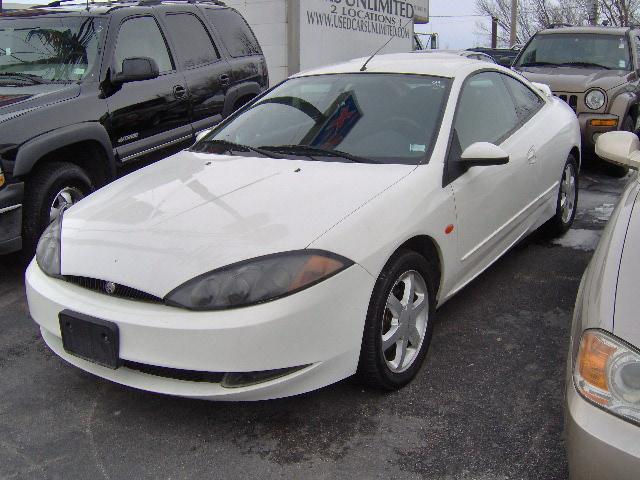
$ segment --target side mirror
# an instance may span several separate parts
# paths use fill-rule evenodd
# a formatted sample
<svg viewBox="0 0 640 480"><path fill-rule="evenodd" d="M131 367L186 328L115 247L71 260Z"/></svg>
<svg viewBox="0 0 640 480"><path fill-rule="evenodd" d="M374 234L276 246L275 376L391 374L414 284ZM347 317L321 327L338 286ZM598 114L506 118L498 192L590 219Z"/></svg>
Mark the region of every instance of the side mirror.
<svg viewBox="0 0 640 480"><path fill-rule="evenodd" d="M626 166L636 170L640 169L640 141L635 133L623 131L613 131L601 135L596 142L596 155L605 160L615 164Z"/></svg>
<svg viewBox="0 0 640 480"><path fill-rule="evenodd" d="M115 84L121 84L129 82L139 81L153 79L159 77L159 69L156 62L152 58L144 57L130 57L132 58L127 58L122 61L122 70L118 73L112 74L111 82Z"/></svg>
<svg viewBox="0 0 640 480"><path fill-rule="evenodd" d="M478 166L504 165L508 163L509 159L509 155L500 147L487 142L477 142L472 144L464 150L459 160L457 161L469 167Z"/></svg>

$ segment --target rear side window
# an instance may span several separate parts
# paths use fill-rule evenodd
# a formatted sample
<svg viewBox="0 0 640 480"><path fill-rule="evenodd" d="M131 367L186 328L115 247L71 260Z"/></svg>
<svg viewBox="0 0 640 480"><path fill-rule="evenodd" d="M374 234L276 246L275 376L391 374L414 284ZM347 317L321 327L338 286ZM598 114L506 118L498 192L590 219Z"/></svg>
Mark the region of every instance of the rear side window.
<svg viewBox="0 0 640 480"><path fill-rule="evenodd" d="M177 50L178 58L183 68L189 68L216 61L219 57L212 40L204 25L195 15L188 13L181 13L177 14L167 14L165 20L170 30L171 36L175 43Z"/></svg>
<svg viewBox="0 0 640 480"><path fill-rule="evenodd" d="M232 57L237 57L248 56L262 53L258 42L250 28L242 16L234 10L230 9L210 9L204 8L205 14L213 24L219 34L226 45Z"/></svg>
<svg viewBox="0 0 640 480"><path fill-rule="evenodd" d="M516 110L519 120L523 123L529 120L544 105L544 101L530 89L519 81L509 76L503 75L503 79L507 85L514 99Z"/></svg>
<svg viewBox="0 0 640 480"><path fill-rule="evenodd" d="M147 57L155 60L160 72L167 72L173 70L172 62L163 36L154 18L147 16L142 17L136 17L126 20L122 25L118 34L115 52L115 61L117 72L121 71L123 60L128 58L137 57Z"/></svg>

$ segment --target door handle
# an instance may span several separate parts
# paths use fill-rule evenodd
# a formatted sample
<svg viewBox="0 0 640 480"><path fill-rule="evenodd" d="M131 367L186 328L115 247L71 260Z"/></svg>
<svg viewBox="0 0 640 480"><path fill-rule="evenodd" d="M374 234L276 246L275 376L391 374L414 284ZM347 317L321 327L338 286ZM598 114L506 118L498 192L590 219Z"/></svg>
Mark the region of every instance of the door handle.
<svg viewBox="0 0 640 480"><path fill-rule="evenodd" d="M527 155L527 160L530 165L531 165L535 164L537 160L535 148L533 147L531 147Z"/></svg>
<svg viewBox="0 0 640 480"><path fill-rule="evenodd" d="M173 88L173 94L175 98L182 98L186 94L186 90L184 86L180 85L175 85Z"/></svg>
<svg viewBox="0 0 640 480"><path fill-rule="evenodd" d="M224 87L229 85L230 81L230 79L229 75L225 74L221 74L219 77L219 79L220 85Z"/></svg>

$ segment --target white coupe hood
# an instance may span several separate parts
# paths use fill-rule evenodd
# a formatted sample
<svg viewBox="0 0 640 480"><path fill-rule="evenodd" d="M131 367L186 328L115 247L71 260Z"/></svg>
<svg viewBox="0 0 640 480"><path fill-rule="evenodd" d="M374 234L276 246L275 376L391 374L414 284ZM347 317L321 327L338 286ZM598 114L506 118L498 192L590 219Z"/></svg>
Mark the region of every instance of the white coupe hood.
<svg viewBox="0 0 640 480"><path fill-rule="evenodd" d="M174 288L198 275L235 262L267 254L305 248L315 239L369 200L411 172L416 167L404 165L382 165L210 155L182 152L169 158L131 174L96 192L65 213L62 231L62 274L81 276L111 281L163 297Z"/></svg>

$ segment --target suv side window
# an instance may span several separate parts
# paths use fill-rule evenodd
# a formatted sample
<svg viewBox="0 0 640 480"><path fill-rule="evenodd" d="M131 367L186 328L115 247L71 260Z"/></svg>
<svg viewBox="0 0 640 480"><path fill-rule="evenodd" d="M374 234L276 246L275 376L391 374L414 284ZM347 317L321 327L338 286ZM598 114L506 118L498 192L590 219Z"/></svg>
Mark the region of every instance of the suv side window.
<svg viewBox="0 0 640 480"><path fill-rule="evenodd" d="M543 107L545 103L541 98L528 87L516 79L506 75L502 75L503 79L505 82L513 97L515 104L516 112L520 122L525 123Z"/></svg>
<svg viewBox="0 0 640 480"><path fill-rule="evenodd" d="M263 53L252 31L242 16L234 10L230 9L218 9L204 8L205 15L213 24L219 35L223 38L229 52L232 57L238 57L254 55Z"/></svg>
<svg viewBox="0 0 640 480"><path fill-rule="evenodd" d="M500 74L493 72L482 72L471 77L464 86L459 100L454 127L460 146L460 153L474 142L487 142L498 144L508 137L510 133L516 129L520 123L515 107Z"/></svg>
<svg viewBox="0 0 640 480"><path fill-rule="evenodd" d="M124 21L119 30L114 57L117 70L120 73L122 66L123 59L134 57L145 57L152 58L156 62L161 73L173 70L174 68L165 40L155 19L149 16L130 18Z"/></svg>
<svg viewBox="0 0 640 480"><path fill-rule="evenodd" d="M184 69L214 62L220 58L214 43L202 22L195 15L188 13L178 13L176 14L167 14L165 20L170 29L181 64Z"/></svg>

